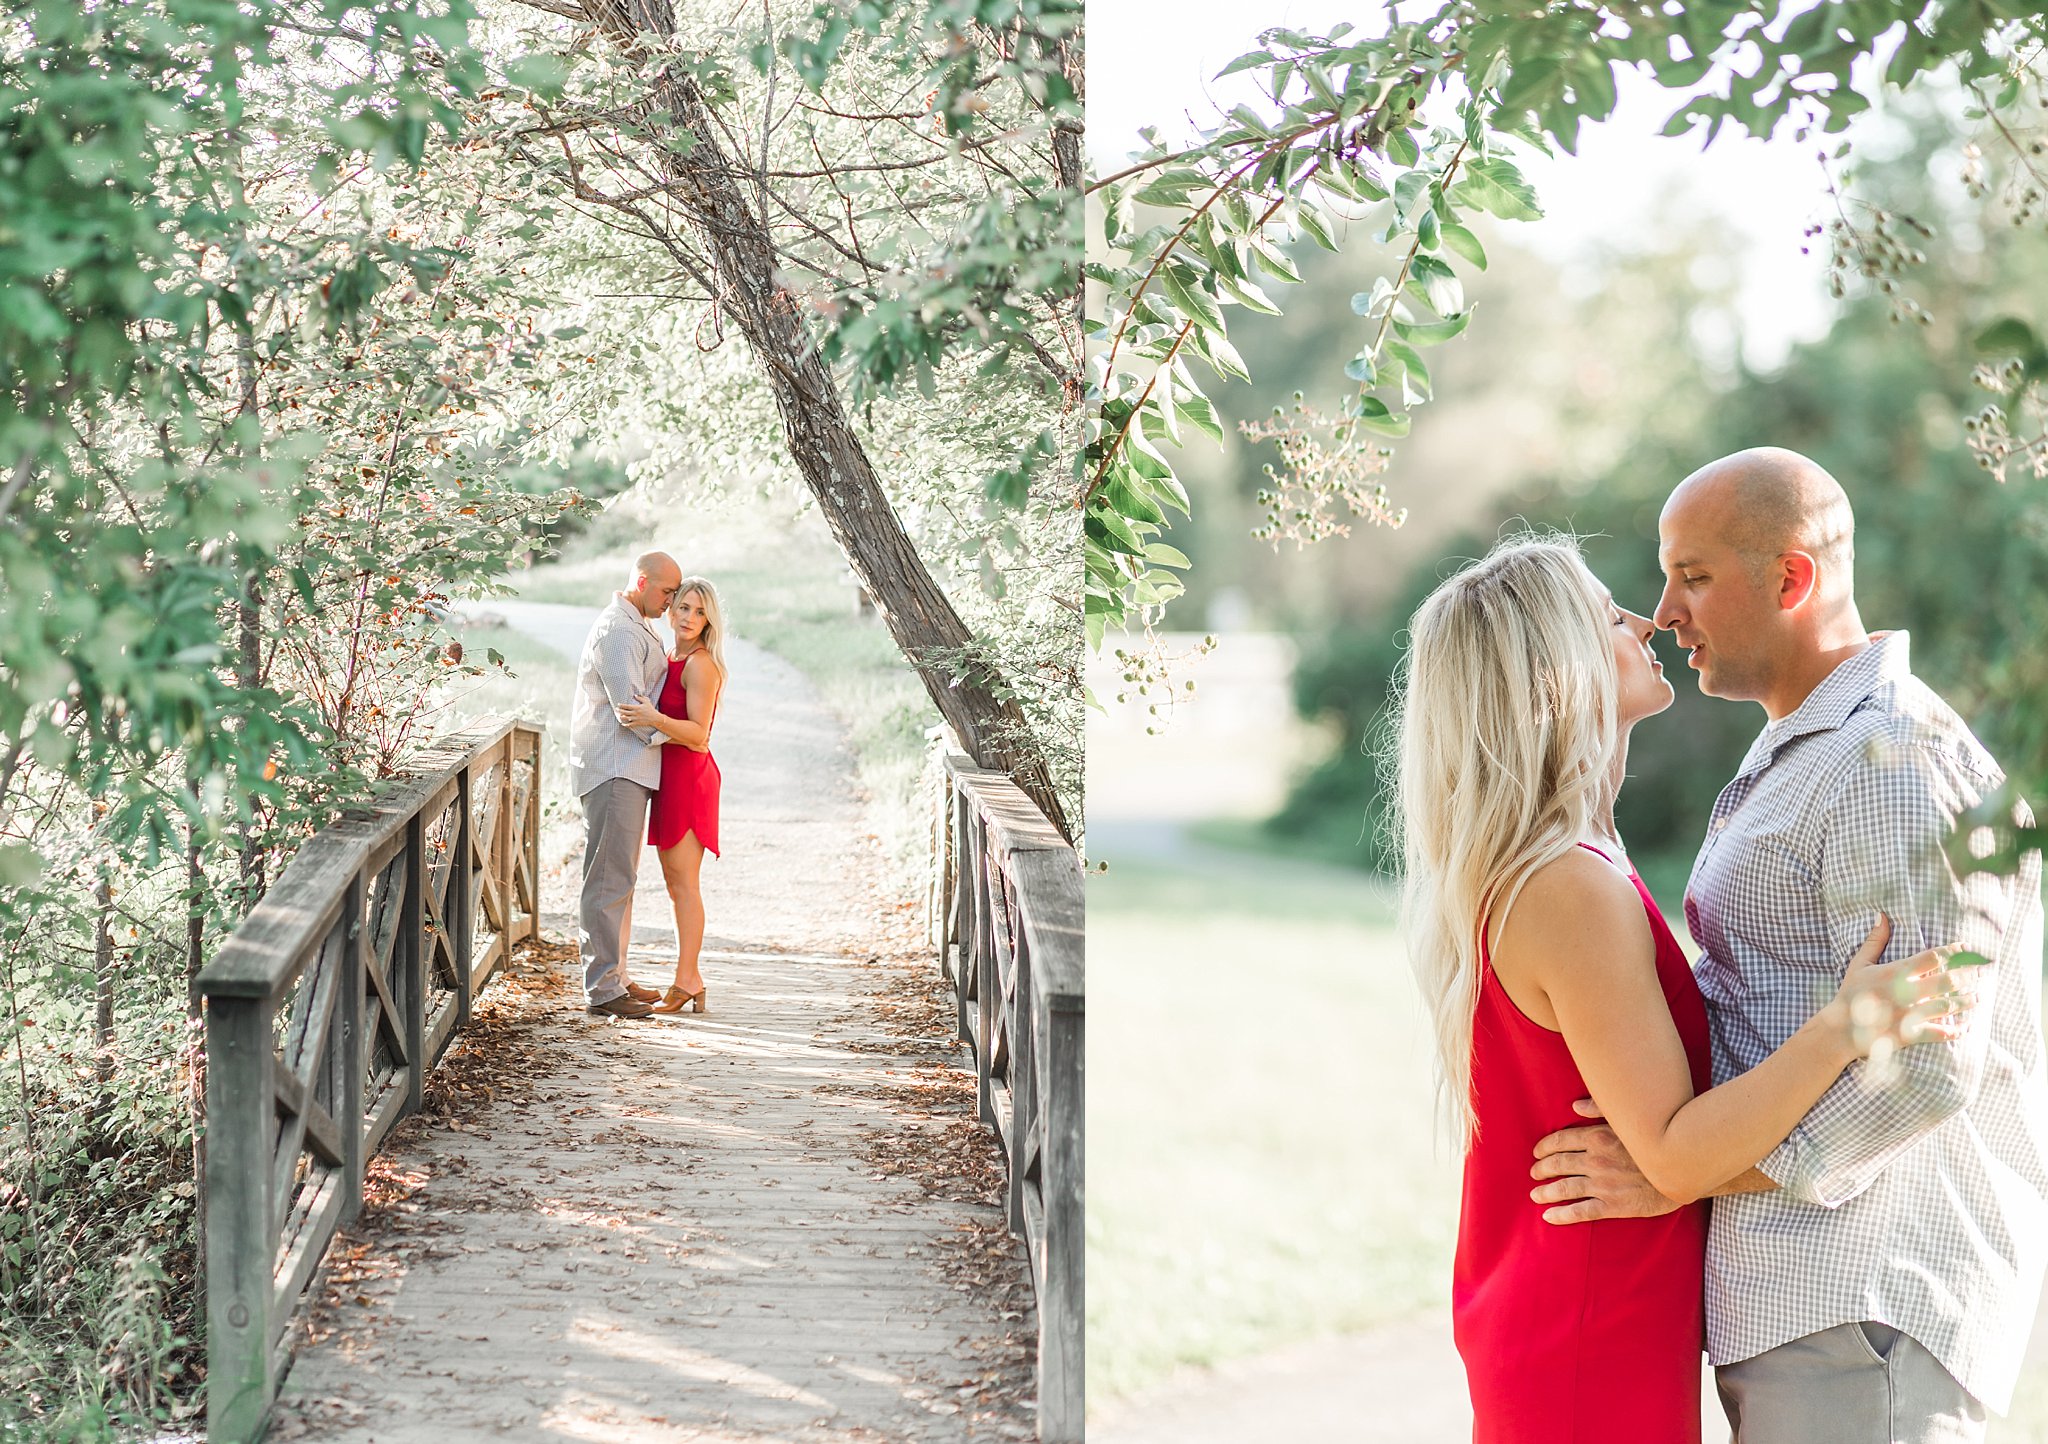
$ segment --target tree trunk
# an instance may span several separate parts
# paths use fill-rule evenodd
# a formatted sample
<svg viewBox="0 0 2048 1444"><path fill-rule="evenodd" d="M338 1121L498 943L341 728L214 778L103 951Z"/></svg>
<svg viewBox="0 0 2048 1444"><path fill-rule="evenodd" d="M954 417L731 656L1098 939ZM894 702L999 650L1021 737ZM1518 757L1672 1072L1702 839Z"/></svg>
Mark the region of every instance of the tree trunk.
<svg viewBox="0 0 2048 1444"><path fill-rule="evenodd" d="M252 558L244 573L244 589L238 601L238 636L237 685L245 691L253 691L261 684L262 662L261 614L264 600L260 565ZM261 840L264 815L259 803L250 802L250 816L240 824L238 900L241 913L245 916L260 900L265 889L266 849Z"/></svg>
<svg viewBox="0 0 2048 1444"><path fill-rule="evenodd" d="M98 1108L103 1115L111 1110L110 1086L115 1072L114 1039L115 1023L113 966L114 956L112 886L112 867L103 861L94 890L96 911L94 963L95 975L95 1081L99 1091Z"/></svg>
<svg viewBox="0 0 2048 1444"><path fill-rule="evenodd" d="M187 945L186 949L187 1025L183 1050L189 1111L193 1126L191 1160L195 1192L194 1279L202 1288L205 1270L206 1191L205 1186L205 1112L206 1084L205 1025L202 999L196 981L205 961L206 881L196 819L188 823L187 850ZM197 784L190 787L196 808Z"/></svg>
<svg viewBox="0 0 2048 1444"><path fill-rule="evenodd" d="M245 692L254 692L262 682L263 556L258 548L246 548L242 554L243 586L237 601L238 625L237 686ZM240 825L238 904L242 916L254 908L265 890L266 851L261 842L263 818L260 806L252 800L249 817ZM240 408L237 419L247 419L258 431L259 439L255 447L237 446L244 459L261 455L258 373L253 330L245 323L238 333L236 358Z"/></svg>
<svg viewBox="0 0 2048 1444"><path fill-rule="evenodd" d="M700 241L712 259L715 302L736 322L765 373L782 419L788 448L841 547L942 716L978 765L1008 773L1064 836L1073 836L1044 760L1018 703L1005 696L999 667L974 650L971 634L925 566L879 482L834 381L803 326L796 299L778 278L774 246L763 217L749 204L696 77L679 63L660 70L640 111L644 123L683 142L665 147L661 158ZM666 40L675 31L671 0L586 0L585 11L614 43L630 51L648 34Z"/></svg>

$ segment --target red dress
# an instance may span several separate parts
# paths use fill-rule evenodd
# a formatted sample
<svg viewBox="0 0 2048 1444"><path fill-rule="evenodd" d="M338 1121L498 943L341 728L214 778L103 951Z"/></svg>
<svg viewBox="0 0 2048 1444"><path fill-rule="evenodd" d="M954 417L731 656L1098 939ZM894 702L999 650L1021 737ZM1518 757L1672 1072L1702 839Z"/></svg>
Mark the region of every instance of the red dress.
<svg viewBox="0 0 2048 1444"><path fill-rule="evenodd" d="M1703 1201L1655 1218L1552 1225L1530 1198L1534 1144L1553 1130L1586 1122L1573 1111L1574 1100L1591 1096L1559 1033L1532 1022L1507 995L1489 964L1482 940L1481 983L1474 1023L1471 1082L1479 1129L1466 1160L1453 1292L1454 1331L1474 1402L1474 1444L1697 1444L1700 1438L1704 1255L1708 1213ZM1711 1086L1709 1020L1687 961L1640 879L1631 875L1652 924L1657 975L1688 1060L1696 1094Z"/></svg>
<svg viewBox="0 0 2048 1444"><path fill-rule="evenodd" d="M718 855L717 829L721 774L711 754L668 741L662 748L660 782L649 813L648 843L660 850L675 846L691 831L709 852ZM683 682L684 660L671 660L656 706L664 716L688 720L687 695Z"/></svg>

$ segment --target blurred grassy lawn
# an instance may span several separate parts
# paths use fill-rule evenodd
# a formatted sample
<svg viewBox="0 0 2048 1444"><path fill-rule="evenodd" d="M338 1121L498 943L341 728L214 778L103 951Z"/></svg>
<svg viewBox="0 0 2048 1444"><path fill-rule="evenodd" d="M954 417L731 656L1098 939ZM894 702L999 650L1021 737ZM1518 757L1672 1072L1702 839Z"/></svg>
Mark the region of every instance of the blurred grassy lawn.
<svg viewBox="0 0 2048 1444"><path fill-rule="evenodd" d="M1118 860L1113 838L1100 849L1110 869L1088 880L1088 952L1108 965L1091 968L1087 1254L1089 1387L1092 1400L1127 1395L1186 1363L1211 1363L1322 1335L1372 1327L1445 1301L1457 1206L1457 1167L1434 1145L1426 1032L1384 887L1356 872L1204 848L1166 865Z"/></svg>

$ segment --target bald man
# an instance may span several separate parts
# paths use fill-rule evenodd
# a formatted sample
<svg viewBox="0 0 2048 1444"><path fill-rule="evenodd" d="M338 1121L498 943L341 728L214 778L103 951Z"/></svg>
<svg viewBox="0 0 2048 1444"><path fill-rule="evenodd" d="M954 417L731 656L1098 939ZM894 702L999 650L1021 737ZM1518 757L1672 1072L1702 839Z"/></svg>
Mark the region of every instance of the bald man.
<svg viewBox="0 0 2048 1444"><path fill-rule="evenodd" d="M659 694L666 667L664 646L650 622L666 612L682 582L681 568L667 553L651 552L636 558L625 586L598 617L581 652L571 723L570 762L572 785L584 808L585 842L579 912L579 943L588 1011L626 1018L647 1017L660 992L631 982L626 967L632 899L645 840L648 806L659 784L662 734L653 728L631 729L618 717L619 709L633 702L653 702Z"/></svg>
<svg viewBox="0 0 2048 1444"><path fill-rule="evenodd" d="M1737 1444L1912 1444L1981 1439L1987 1413L2008 1410L2048 1261L2048 1081L2041 1030L2042 919L2038 854L2015 876L1957 875L1945 848L1959 815L2000 789L2004 775L1957 715L1910 672L1907 634L1865 631L1853 593L1854 517L1843 489L1817 464L1793 452L1765 447L1722 458L1684 479L1659 519L1664 587L1654 619L1684 646L1703 693L1762 704L1768 721L1716 805L1685 894L1687 924L1703 951L1694 970L1710 1011L1716 1084L1756 1066L1830 996L1878 910L1894 921L1887 959L1956 941L1990 961L1968 976L1976 1002L1963 1037L1850 1067L1776 1150L1716 1192L1706 1261L1707 1344ZM1651 1191L1608 1128L1569 1128L1537 1144L1535 1199L1559 1225L1660 1213L1677 1206Z"/></svg>

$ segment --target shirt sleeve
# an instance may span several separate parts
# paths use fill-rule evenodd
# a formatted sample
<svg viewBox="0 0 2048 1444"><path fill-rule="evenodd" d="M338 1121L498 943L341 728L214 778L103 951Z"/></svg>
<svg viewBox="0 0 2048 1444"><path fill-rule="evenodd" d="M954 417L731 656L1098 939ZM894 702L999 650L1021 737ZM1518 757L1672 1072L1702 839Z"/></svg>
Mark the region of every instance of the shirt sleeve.
<svg viewBox="0 0 2048 1444"><path fill-rule="evenodd" d="M598 637L596 644L596 676L614 713L620 707L634 701L653 702L642 681L639 640L625 626L613 626ZM664 739L658 728L648 726L628 730L648 745L660 745Z"/></svg>
<svg viewBox="0 0 2048 1444"><path fill-rule="evenodd" d="M1850 772L1827 814L1820 877L1822 908L1838 978L1882 910L1894 924L1884 961L1955 942L1993 962L1958 978L1980 998L1959 1038L1902 1049L1883 1061L1861 1060L1849 1067L1759 1167L1791 1197L1827 1208L1837 1207L1867 1189L1885 1166L1965 1108L1977 1093L1992 1033L1993 968L2012 965L2001 946L2010 919L2001 880L1986 872L1959 879L1946 849L1956 818L1983 790L1952 750L1937 743L1876 738Z"/></svg>

